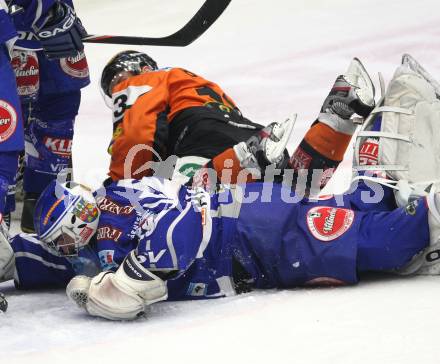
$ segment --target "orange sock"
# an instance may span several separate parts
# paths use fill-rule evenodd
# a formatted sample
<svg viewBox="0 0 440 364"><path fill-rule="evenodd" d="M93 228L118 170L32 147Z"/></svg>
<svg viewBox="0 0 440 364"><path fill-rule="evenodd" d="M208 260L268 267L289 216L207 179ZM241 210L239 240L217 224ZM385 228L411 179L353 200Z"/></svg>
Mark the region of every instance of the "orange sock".
<svg viewBox="0 0 440 364"><path fill-rule="evenodd" d="M234 148L229 148L220 154L214 157L211 161L213 167L217 173L218 178L219 182L235 184L240 183L246 183L251 182L255 180L250 173L248 174L244 173L245 169L240 166L240 163L233 149Z"/></svg>
<svg viewBox="0 0 440 364"><path fill-rule="evenodd" d="M327 125L319 122L312 126L304 138L307 143L315 150L326 158L336 161L342 161L343 157L352 137L351 135L346 134L336 131Z"/></svg>

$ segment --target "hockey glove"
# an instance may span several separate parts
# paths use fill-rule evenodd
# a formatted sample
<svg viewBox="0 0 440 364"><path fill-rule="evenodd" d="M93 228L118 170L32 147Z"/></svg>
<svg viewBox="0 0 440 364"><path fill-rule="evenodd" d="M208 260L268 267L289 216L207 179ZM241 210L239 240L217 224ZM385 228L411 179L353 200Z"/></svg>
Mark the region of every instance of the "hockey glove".
<svg viewBox="0 0 440 364"><path fill-rule="evenodd" d="M123 263L115 273L111 272L103 272L92 278L81 276L74 277L69 283L66 289L67 296L80 307L85 309L90 315L102 317L111 320L131 320L143 315L148 305L159 301L166 300L167 296L167 288L166 283L142 266L138 261L133 250L125 259Z"/></svg>
<svg viewBox="0 0 440 364"><path fill-rule="evenodd" d="M37 36L40 41L46 55L49 59L58 59L77 55L79 51L83 51L84 47L81 39L88 34L77 16L73 8L61 2L57 2L51 9L51 10L44 26L37 32Z"/></svg>

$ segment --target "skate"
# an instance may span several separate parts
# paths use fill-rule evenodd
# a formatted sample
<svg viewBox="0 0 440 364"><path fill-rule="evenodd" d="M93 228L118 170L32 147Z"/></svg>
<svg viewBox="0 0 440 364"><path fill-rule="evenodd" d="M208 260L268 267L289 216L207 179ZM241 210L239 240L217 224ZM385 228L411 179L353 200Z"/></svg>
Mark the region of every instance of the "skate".
<svg viewBox="0 0 440 364"><path fill-rule="evenodd" d="M285 149L293 130L296 119L296 115L292 118L280 123L271 123L245 142L242 142L233 147L242 167L248 169L254 169L261 171L269 165L274 164L276 168L282 168L282 167L286 161L285 154Z"/></svg>
<svg viewBox="0 0 440 364"><path fill-rule="evenodd" d="M324 102L319 115L318 120L332 127L334 130L348 134L353 134L356 126L350 119L355 113L365 119L375 107L375 90L371 79L361 62L355 57L350 64L348 70L342 75L338 76L329 94Z"/></svg>

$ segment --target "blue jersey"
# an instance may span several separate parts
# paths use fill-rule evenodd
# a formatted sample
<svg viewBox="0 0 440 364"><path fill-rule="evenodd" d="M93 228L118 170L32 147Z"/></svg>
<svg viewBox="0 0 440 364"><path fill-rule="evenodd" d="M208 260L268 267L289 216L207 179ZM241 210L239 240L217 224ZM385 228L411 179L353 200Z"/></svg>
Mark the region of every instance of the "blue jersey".
<svg viewBox="0 0 440 364"><path fill-rule="evenodd" d="M257 183L231 188L227 187L212 196L201 190L191 190L174 183L150 177L139 180L122 180L96 192L96 197L101 214L95 242L91 246L103 270L116 270L130 251L136 249L138 259L145 268L167 275L168 294L169 300L212 298L234 294L236 285L243 273L248 284L257 288L282 288L318 284L356 284L358 271L377 270L382 271L401 267L429 243L429 233L427 219L427 208L423 200L418 201L409 208L395 208L391 192L386 190L380 202L368 203L361 195L372 190L362 184L353 193L316 201L297 198L289 189L280 185ZM16 255L17 269L21 286L26 287L28 271L24 260L30 258L23 253L23 236L12 243ZM44 270L52 263L46 254ZM63 260L65 265L72 267L72 261ZM80 273L81 264L77 264L75 273ZM44 274L35 274L39 279L44 280ZM59 260L53 264L61 265Z"/></svg>
<svg viewBox="0 0 440 364"><path fill-rule="evenodd" d="M17 36L17 32L12 20L9 14L8 15L8 10L5 3L1 0L0 1L0 45L1 45L7 41Z"/></svg>

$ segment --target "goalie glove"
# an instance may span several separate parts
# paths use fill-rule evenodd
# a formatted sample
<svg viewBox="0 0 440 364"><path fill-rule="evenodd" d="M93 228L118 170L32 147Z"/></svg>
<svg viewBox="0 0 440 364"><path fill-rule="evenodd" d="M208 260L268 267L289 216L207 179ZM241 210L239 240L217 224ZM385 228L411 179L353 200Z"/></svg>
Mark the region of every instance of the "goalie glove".
<svg viewBox="0 0 440 364"><path fill-rule="evenodd" d="M165 282L142 266L138 261L135 253L133 250L125 259L123 263L115 273L111 272L103 272L92 278L84 276L76 276L69 283L66 289L67 296L80 307L85 309L90 315L101 317L111 320L131 320L136 318L145 314L146 307L153 303L167 299L167 287Z"/></svg>
<svg viewBox="0 0 440 364"><path fill-rule="evenodd" d="M62 2L56 2L51 9L47 19L43 27L36 32L37 36L40 41L46 55L50 59L56 59L76 56L78 52L83 50L84 46L81 39L88 34L77 16L73 8Z"/></svg>

